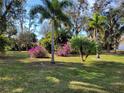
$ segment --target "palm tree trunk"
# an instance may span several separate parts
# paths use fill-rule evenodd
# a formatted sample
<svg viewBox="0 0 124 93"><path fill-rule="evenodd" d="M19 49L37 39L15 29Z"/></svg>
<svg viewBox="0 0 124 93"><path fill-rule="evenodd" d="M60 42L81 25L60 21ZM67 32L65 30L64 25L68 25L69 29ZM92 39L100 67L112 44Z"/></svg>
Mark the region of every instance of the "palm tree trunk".
<svg viewBox="0 0 124 93"><path fill-rule="evenodd" d="M117 47L117 40L118 39L114 38L114 52L116 55L117 51L117 49L116 51Z"/></svg>
<svg viewBox="0 0 124 93"><path fill-rule="evenodd" d="M51 64L55 64L54 59L54 23L52 23L52 36L51 49L51 56L52 56L51 60Z"/></svg>
<svg viewBox="0 0 124 93"><path fill-rule="evenodd" d="M116 47L114 50L115 55L117 52Z"/></svg>
<svg viewBox="0 0 124 93"><path fill-rule="evenodd" d="M23 25L23 19L24 18L20 19L20 24L22 34L24 32Z"/></svg>
<svg viewBox="0 0 124 93"><path fill-rule="evenodd" d="M96 41L97 45L96 50L96 58L99 59L100 58L99 49L99 39L98 41L99 34L96 28Z"/></svg>
<svg viewBox="0 0 124 93"><path fill-rule="evenodd" d="M94 29L93 35L93 39L96 40L96 30Z"/></svg>

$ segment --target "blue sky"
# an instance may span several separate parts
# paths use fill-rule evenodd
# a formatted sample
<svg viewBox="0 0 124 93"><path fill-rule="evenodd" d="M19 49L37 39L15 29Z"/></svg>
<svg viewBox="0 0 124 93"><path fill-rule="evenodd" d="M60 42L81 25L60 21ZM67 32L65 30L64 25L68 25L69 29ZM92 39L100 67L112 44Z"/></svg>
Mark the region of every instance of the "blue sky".
<svg viewBox="0 0 124 93"><path fill-rule="evenodd" d="M25 5L28 12L31 8L32 7L39 4L42 4L42 0L28 0L26 4ZM35 32L39 40L42 36L42 33L40 31L41 25L37 26L37 32ZM88 1L91 7L93 5L94 1L95 0L88 0Z"/></svg>
<svg viewBox="0 0 124 93"><path fill-rule="evenodd" d="M26 4L26 8L28 12L31 8L32 7L36 5L42 4L42 0L28 0ZM42 25L38 25L37 28L37 32L35 32L39 40L42 36L42 34L40 30L41 26ZM95 1L96 0L88 0L88 2L90 6L91 8L92 6ZM116 4L111 4L114 5Z"/></svg>
<svg viewBox="0 0 124 93"><path fill-rule="evenodd" d="M41 0L28 0L26 4L27 7L30 8L33 6L36 6L34 5L42 3Z"/></svg>
<svg viewBox="0 0 124 93"><path fill-rule="evenodd" d="M32 7L38 4L42 4L42 0L28 0L25 6L26 6L27 11L29 11L31 8ZM40 32L41 25L39 25L38 27L37 25L37 29L38 33L37 31L36 33L38 37L39 40L42 36L39 32ZM95 0L88 0L89 3L92 7L92 5L94 1Z"/></svg>
<svg viewBox="0 0 124 93"><path fill-rule="evenodd" d="M25 5L28 13L30 11L31 7L36 6L34 5L38 5L42 3L41 0L28 0L26 4ZM39 34L40 29L40 25L38 26L37 27L37 31L35 32L37 36L38 40L39 39L43 36ZM34 27L34 29L35 29L35 28Z"/></svg>

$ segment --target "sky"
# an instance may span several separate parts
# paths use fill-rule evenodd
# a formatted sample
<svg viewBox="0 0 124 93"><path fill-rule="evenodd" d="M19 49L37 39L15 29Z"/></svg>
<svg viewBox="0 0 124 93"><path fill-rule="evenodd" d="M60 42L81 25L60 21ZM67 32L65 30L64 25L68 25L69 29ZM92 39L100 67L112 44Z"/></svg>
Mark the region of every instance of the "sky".
<svg viewBox="0 0 124 93"><path fill-rule="evenodd" d="M30 8L33 6L34 6L38 4L42 3L41 0L28 0L26 4L27 7Z"/></svg>
<svg viewBox="0 0 124 93"><path fill-rule="evenodd" d="M28 12L30 11L28 10L32 9L30 8L36 5L42 4L42 0L28 0L26 4L25 5ZM35 32L38 37L38 39L41 39L42 35L41 31L42 25L38 25L37 28L37 32ZM92 6L95 1L96 0L88 0L90 7L92 7ZM120 0L120 1L124 1L124 0ZM76 1L77 0L75 0L75 1Z"/></svg>
<svg viewBox="0 0 124 93"><path fill-rule="evenodd" d="M29 11L31 8L32 7L39 4L42 4L42 0L28 0L26 4L25 5L28 12L29 12ZM42 25L38 25L37 27L37 31L35 32L37 36L38 39L41 39L42 38L42 34L40 30L41 30ZM88 1L90 5L91 7L92 5L94 1L95 0L88 0Z"/></svg>
<svg viewBox="0 0 124 93"><path fill-rule="evenodd" d="M25 5L27 12L29 12L32 7L38 5L42 3L41 0L28 0L26 4ZM38 39L41 39L42 35L39 33L40 31L41 26L40 28L41 25L38 25L36 28L37 31L34 33L36 34ZM34 29L35 29L35 28L34 27Z"/></svg>

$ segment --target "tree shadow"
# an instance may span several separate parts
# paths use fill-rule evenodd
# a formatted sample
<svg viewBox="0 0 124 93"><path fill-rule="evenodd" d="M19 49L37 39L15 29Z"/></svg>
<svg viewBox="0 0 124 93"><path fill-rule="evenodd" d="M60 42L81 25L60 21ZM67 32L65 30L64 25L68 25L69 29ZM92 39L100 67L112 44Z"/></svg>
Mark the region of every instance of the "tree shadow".
<svg viewBox="0 0 124 93"><path fill-rule="evenodd" d="M81 63L67 62L61 62L59 61L55 63L57 64L50 64L50 62L46 61L38 61L30 63L26 63L26 62L23 63L21 62L17 59L13 59L9 64L8 60L3 60L3 63L0 63L0 90L4 92L2 93L14 93L11 91L19 91L20 89L20 93L123 93L124 89L124 65L123 63L119 63L108 61L98 61L94 62L90 65L86 65Z"/></svg>
<svg viewBox="0 0 124 93"><path fill-rule="evenodd" d="M13 60L22 59L29 58L29 55L27 53L17 52L11 52L7 54L0 55L0 59L3 60L8 60L6 59L10 60L15 59Z"/></svg>

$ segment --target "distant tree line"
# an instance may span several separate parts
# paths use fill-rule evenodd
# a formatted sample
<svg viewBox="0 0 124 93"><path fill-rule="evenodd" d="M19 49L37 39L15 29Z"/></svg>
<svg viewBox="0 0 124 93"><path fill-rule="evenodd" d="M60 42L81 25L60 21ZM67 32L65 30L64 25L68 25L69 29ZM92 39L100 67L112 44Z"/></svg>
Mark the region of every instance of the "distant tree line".
<svg viewBox="0 0 124 93"><path fill-rule="evenodd" d="M48 52L52 54L52 58L51 62L54 63L54 55L58 49L58 48L62 48L67 44L69 43L78 45L78 50L77 48L76 50L77 46L71 46L75 49L73 49L73 53L77 53L79 52L82 56L86 55L86 59L90 52L88 52L92 50L84 49L82 48L87 46L79 45L84 43L88 46L87 47L92 45L93 43L95 47L94 47L97 59L98 58L100 58L100 54L102 50L109 52L112 50L116 51L120 42L120 38L124 33L124 3L123 1L109 0L97 0L93 3L92 7L87 0L42 0L42 4L37 5L31 8L32 9L28 12L26 9L26 4L30 2L26 0L1 0L0 3L0 51L2 52L8 49L11 50L29 50L29 49L38 45L42 45L44 47L48 50ZM43 36L38 42L37 37L35 34L36 29L36 25L40 24L43 25L43 22L47 20L50 29L44 32ZM79 39L83 43L78 42ZM37 19L39 19L39 22L36 22ZM82 61L84 61L84 58L82 57ZM81 34L85 33L84 36ZM81 43L79 44L76 43ZM82 50L87 50L85 51Z"/></svg>

